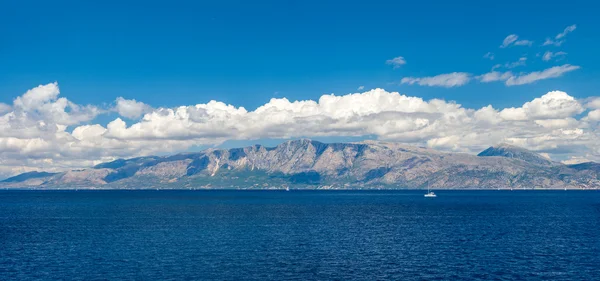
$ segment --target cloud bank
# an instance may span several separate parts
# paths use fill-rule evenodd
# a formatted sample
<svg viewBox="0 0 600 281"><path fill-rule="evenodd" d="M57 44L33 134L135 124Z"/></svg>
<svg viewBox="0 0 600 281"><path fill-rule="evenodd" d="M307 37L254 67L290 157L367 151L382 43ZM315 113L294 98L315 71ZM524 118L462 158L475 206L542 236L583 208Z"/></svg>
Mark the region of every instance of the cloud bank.
<svg viewBox="0 0 600 281"><path fill-rule="evenodd" d="M429 100L379 89L344 95L325 94L317 100L291 101L285 98L275 98L252 111L213 100L207 103L169 108L152 108L139 101L117 98L115 108L104 109L91 105L77 105L60 96L57 82L39 86L14 99L13 105L3 105L0 117L0 174L8 175L31 170L60 170L84 167L121 157L128 157L182 151L198 145L216 145L228 140L254 140L268 138L287 138L341 136L374 136L379 139L427 146L438 149L472 152L477 152L490 145L505 142L546 153L557 160L571 157L600 160L600 98L576 99L564 92L558 91L549 92L518 107L497 109L490 105L478 109L466 108L454 102L436 99ZM123 118L134 119L127 122L119 117L104 126L92 122L96 116L108 112L118 112ZM512 84L535 78L526 75L515 78ZM505 79L491 76L485 79ZM536 73L537 76L554 74Z"/></svg>

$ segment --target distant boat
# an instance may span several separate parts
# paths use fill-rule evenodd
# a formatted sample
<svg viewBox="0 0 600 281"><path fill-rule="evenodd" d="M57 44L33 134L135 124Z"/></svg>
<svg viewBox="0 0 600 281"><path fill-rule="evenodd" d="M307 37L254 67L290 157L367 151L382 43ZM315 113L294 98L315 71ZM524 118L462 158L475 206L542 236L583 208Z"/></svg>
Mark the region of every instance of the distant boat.
<svg viewBox="0 0 600 281"><path fill-rule="evenodd" d="M287 186L285 190L287 191L290 191L290 188L288 187Z"/></svg>
<svg viewBox="0 0 600 281"><path fill-rule="evenodd" d="M428 193L425 194L424 197L437 197L437 196L434 192L430 191L429 186L428 189Z"/></svg>

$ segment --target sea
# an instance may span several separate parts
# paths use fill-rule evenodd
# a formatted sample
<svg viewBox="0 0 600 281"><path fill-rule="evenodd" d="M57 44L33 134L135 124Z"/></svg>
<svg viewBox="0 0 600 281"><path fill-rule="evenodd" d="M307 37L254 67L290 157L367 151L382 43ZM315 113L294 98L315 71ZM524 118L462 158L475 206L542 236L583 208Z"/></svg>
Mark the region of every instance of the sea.
<svg viewBox="0 0 600 281"><path fill-rule="evenodd" d="M600 280L600 191L437 191L438 198L425 198L423 191L412 190L390 191L323 191L161 190L109 191L83 190L59 191L1 190L0 195L0 280Z"/></svg>

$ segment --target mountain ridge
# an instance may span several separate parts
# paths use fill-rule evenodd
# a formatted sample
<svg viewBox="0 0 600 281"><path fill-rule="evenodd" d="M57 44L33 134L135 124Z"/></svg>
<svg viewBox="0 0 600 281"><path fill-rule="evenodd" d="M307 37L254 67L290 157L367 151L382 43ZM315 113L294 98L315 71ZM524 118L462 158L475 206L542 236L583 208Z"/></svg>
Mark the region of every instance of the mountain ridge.
<svg viewBox="0 0 600 281"><path fill-rule="evenodd" d="M482 157L498 156L517 159L532 163L536 163L542 165L550 165L559 164L548 159L539 154L517 146L502 143L496 146L492 146L476 155Z"/></svg>
<svg viewBox="0 0 600 281"><path fill-rule="evenodd" d="M51 174L23 174L7 179L0 183L0 187L57 188L108 188L112 189L171 188L225 188L244 189L319 188L351 189L390 188L474 188L490 189L507 188L597 188L600 184L600 170L597 165L571 166L549 160L536 153L519 147L500 145L491 147L476 155L448 152L390 142L372 141L345 143L324 143L308 139L285 141L274 147L255 145L239 148L224 149L214 148L192 153L183 153L167 156L150 156L113 160L87 169Z"/></svg>

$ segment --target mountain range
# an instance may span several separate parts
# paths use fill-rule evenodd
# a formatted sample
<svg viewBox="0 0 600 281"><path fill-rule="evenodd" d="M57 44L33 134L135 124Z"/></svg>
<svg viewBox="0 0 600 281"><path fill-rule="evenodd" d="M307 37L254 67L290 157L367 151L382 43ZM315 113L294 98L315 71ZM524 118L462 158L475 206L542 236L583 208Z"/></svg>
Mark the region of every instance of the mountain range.
<svg viewBox="0 0 600 281"><path fill-rule="evenodd" d="M198 153L183 153L165 157L153 156L117 160L100 164L90 168L57 173L39 172L29 172L0 181L0 187L10 188L63 189L197 189L206 188L261 189L303 188L318 189L398 189L402 188L467 189L587 189L600 187L600 164L592 162L570 165L554 162L534 152L518 147L503 144L486 149L477 155L443 152L431 149L381 141L367 141L355 143L324 143L306 139L285 142L275 147L256 145L242 148L224 149L211 148Z"/></svg>

